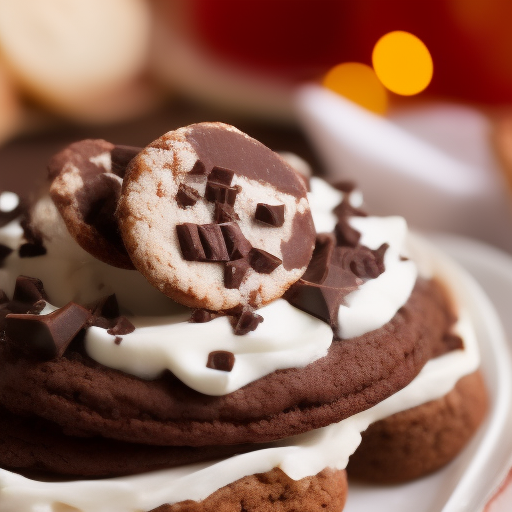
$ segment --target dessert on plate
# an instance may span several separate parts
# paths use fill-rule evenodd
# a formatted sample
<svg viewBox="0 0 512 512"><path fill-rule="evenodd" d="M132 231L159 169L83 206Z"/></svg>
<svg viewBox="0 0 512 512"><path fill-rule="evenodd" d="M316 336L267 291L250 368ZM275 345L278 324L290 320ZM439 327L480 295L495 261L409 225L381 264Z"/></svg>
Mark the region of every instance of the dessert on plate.
<svg viewBox="0 0 512 512"><path fill-rule="evenodd" d="M362 196L349 182L331 186L319 178L303 176L285 159L233 127L219 123L199 123L166 134L144 148L120 146L99 139L72 143L49 161L47 185L26 202L6 191L0 195L0 442L0 511L212 511L343 510L347 492L345 466L364 437L349 466L349 473L374 481L403 481L433 471L453 458L476 430L486 411L486 393L478 370L478 351L472 325L452 283L456 278L420 240L412 243L402 217L369 217L362 208Z"/></svg>

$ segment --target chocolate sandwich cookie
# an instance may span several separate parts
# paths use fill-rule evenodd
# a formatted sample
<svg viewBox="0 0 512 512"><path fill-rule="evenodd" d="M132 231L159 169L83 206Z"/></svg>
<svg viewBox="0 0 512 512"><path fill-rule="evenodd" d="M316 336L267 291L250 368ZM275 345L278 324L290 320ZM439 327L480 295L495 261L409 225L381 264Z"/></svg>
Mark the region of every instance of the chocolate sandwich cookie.
<svg viewBox="0 0 512 512"><path fill-rule="evenodd" d="M124 243L135 266L151 283L166 295L187 306L217 311L259 307L279 297L304 273L311 257L316 235L303 181L284 159L260 143L231 126L218 123L201 123L167 133L149 145L131 161L124 182L117 215Z"/></svg>
<svg viewBox="0 0 512 512"><path fill-rule="evenodd" d="M391 484L405 482L433 472L451 461L466 445L482 422L488 409L488 398L481 373L477 372L462 378L451 392L441 398L396 414L372 424L362 435L362 443L351 457L347 469L350 476L370 482Z"/></svg>
<svg viewBox="0 0 512 512"><path fill-rule="evenodd" d="M98 140L85 140L71 144L52 158L48 166L48 175L50 182L50 195L65 223L70 234L82 248L98 259L114 266L127 269L134 269L133 265L125 249L114 214L121 192L122 181L127 165L140 149L126 146L116 146L99 138Z"/></svg>
<svg viewBox="0 0 512 512"><path fill-rule="evenodd" d="M352 339L333 342L326 356L304 367L276 371L230 394L221 396L207 396L192 390L168 372L160 379L148 381L105 367L88 358L77 358L69 351L61 358L48 361L35 361L24 356L4 335L0 341L0 403L11 412L24 415L35 415L60 425L69 436L100 436L129 442L177 446L199 446L271 441L337 422L371 406L390 396L410 382L429 359L451 349L453 318L450 301L440 283L420 279L407 303L390 322L380 329Z"/></svg>

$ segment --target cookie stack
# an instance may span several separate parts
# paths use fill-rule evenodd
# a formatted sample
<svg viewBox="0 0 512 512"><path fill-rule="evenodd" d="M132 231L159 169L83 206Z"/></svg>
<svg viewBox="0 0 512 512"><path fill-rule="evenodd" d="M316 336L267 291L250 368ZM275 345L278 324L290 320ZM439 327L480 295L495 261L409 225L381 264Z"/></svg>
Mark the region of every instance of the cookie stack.
<svg viewBox="0 0 512 512"><path fill-rule="evenodd" d="M411 260L405 221L397 217L380 218L366 215L359 192L348 182L333 187L318 178L306 178L270 149L232 127L219 123L201 123L167 133L142 150L92 139L70 145L50 161L48 188L29 206L0 198L0 283L0 405L1 409L0 504L23 512L66 505L82 511L241 511L342 510L347 492L345 466L363 436L363 442L348 468L355 476L379 482L402 481L431 472L452 459L474 433L486 411L486 395L478 369L478 351L471 323L443 272L428 271Z"/></svg>

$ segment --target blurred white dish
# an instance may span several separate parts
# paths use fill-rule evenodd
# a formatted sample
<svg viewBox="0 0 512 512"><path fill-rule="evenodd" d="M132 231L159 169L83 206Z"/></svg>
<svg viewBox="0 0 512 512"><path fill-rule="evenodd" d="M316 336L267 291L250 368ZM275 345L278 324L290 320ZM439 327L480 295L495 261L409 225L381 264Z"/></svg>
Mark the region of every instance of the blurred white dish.
<svg viewBox="0 0 512 512"><path fill-rule="evenodd" d="M512 300L512 258L491 247L469 239L443 235L435 235L430 238L442 249L461 264L472 276L467 275L462 284L466 290L467 304L474 320L481 351L483 370L491 399L490 414L475 439L468 445L461 455L445 468L428 477L407 484L396 486L379 486L350 483L349 498L344 512L373 512L377 510L399 512L476 512L482 510L488 500L505 476L511 463L512 439L508 434L512 428L512 357L506 338L512 339L512 316L509 311Z"/></svg>

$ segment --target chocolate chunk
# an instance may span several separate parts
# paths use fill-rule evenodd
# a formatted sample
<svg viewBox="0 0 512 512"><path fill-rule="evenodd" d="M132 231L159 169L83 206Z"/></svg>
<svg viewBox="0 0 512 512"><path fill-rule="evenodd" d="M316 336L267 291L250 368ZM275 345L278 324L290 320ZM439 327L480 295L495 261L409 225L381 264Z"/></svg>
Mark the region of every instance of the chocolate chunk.
<svg viewBox="0 0 512 512"><path fill-rule="evenodd" d="M112 294L113 295L106 296L100 299L93 304L88 307L94 317L103 317L108 319L112 319L116 318L120 316L119 306L116 295Z"/></svg>
<svg viewBox="0 0 512 512"><path fill-rule="evenodd" d="M19 276L16 280L13 298L13 302L18 302L31 306L38 301L43 300L49 302L48 297L44 289L42 281L36 278L24 276Z"/></svg>
<svg viewBox="0 0 512 512"><path fill-rule="evenodd" d="M124 178L129 162L140 152L141 152L143 148L121 145L116 145L111 152L111 171L118 176Z"/></svg>
<svg viewBox="0 0 512 512"><path fill-rule="evenodd" d="M198 226L198 230L200 241L201 241L205 256L202 261L209 261L213 262L222 261L228 261L230 259L222 231L218 224L206 224Z"/></svg>
<svg viewBox="0 0 512 512"><path fill-rule="evenodd" d="M333 209L333 212L340 220L350 216L357 216L366 217L367 213L363 210L352 206L348 199L343 199L342 202Z"/></svg>
<svg viewBox="0 0 512 512"><path fill-rule="evenodd" d="M206 173L206 168L204 164L201 160L197 160L191 170L189 174L194 175L205 175Z"/></svg>
<svg viewBox="0 0 512 512"><path fill-rule="evenodd" d="M231 372L233 368L235 361L235 357L233 353L226 351L212 351L208 356L207 367L213 369L226 372Z"/></svg>
<svg viewBox="0 0 512 512"><path fill-rule="evenodd" d="M249 262L251 266L256 272L264 274L269 274L275 270L282 262L279 258L265 251L260 249L252 248L248 255Z"/></svg>
<svg viewBox="0 0 512 512"><path fill-rule="evenodd" d="M20 246L18 252L20 258L29 258L43 256L47 253L46 249L43 245L31 243L25 243Z"/></svg>
<svg viewBox="0 0 512 512"><path fill-rule="evenodd" d="M210 321L217 317L219 315L211 311L204 309L198 309L194 310L189 320L192 323L205 323Z"/></svg>
<svg viewBox="0 0 512 512"><path fill-rule="evenodd" d="M270 205L262 203L258 203L256 209L255 215L255 219L259 221L274 227L281 227L284 223L285 218L284 215L285 209L285 205Z"/></svg>
<svg viewBox="0 0 512 512"><path fill-rule="evenodd" d="M332 186L338 190L345 193L350 193L356 189L356 184L351 181L347 180L345 181L341 181L333 183Z"/></svg>
<svg viewBox="0 0 512 512"><path fill-rule="evenodd" d="M353 228L349 225L346 219L341 219L336 225L335 230L336 240L338 245L343 246L356 247L358 244L361 236L360 232Z"/></svg>
<svg viewBox="0 0 512 512"><path fill-rule="evenodd" d="M13 251L14 250L7 246L6 245L0 244L0 269L3 265L4 261Z"/></svg>
<svg viewBox="0 0 512 512"><path fill-rule="evenodd" d="M115 320L115 324L106 332L111 335L117 336L121 336L129 334L133 332L135 328L131 322L124 316L120 316Z"/></svg>
<svg viewBox="0 0 512 512"><path fill-rule="evenodd" d="M218 166L214 166L212 170L208 176L208 182L213 182L227 186L231 186L232 180L234 175L234 171Z"/></svg>
<svg viewBox="0 0 512 512"><path fill-rule="evenodd" d="M459 336L455 334L447 333L449 334L445 334L443 338L443 342L446 346L448 351L456 350L465 348L464 347L463 339Z"/></svg>
<svg viewBox="0 0 512 512"><path fill-rule="evenodd" d="M360 248L360 250L356 251L354 255L354 259L350 262L350 268L357 277L363 278L374 279L384 272L384 260L383 262L384 255L389 246L388 244L383 244L376 250L371 250L365 247Z"/></svg>
<svg viewBox="0 0 512 512"><path fill-rule="evenodd" d="M302 278L303 280L315 283L322 284L327 277L335 243L332 235L328 234L319 234L317 237L314 251L310 262Z"/></svg>
<svg viewBox="0 0 512 512"><path fill-rule="evenodd" d="M205 193L205 197L207 201L221 203L225 203L231 206L235 205L236 198L238 193L241 189L239 186L231 187L221 184L213 182L208 182L206 186Z"/></svg>
<svg viewBox="0 0 512 512"><path fill-rule="evenodd" d="M244 335L250 332L255 330L258 326L264 320L262 316L255 314L252 310L246 309L241 312L238 317L235 318L235 322L233 327L235 335Z"/></svg>
<svg viewBox="0 0 512 512"><path fill-rule="evenodd" d="M118 336L116 336L114 340L114 342L116 345L120 345L123 339L122 337Z"/></svg>
<svg viewBox="0 0 512 512"><path fill-rule="evenodd" d="M228 223L219 224L229 256L229 260L237 260L248 255L252 247L251 243L244 236L238 224L232 222Z"/></svg>
<svg viewBox="0 0 512 512"><path fill-rule="evenodd" d="M225 203L215 203L214 220L218 224L238 221L240 219L238 215L232 206Z"/></svg>
<svg viewBox="0 0 512 512"><path fill-rule="evenodd" d="M181 251L184 259L188 261L205 261L205 253L199 236L198 225L191 223L183 223L185 224L176 225L176 229Z"/></svg>
<svg viewBox="0 0 512 512"><path fill-rule="evenodd" d="M245 258L241 258L236 260L227 262L224 269L224 285L226 289L235 289L239 288L246 274L249 267L249 263Z"/></svg>
<svg viewBox="0 0 512 512"><path fill-rule="evenodd" d="M48 360L62 356L68 346L82 328L86 326L91 316L90 311L72 302L62 308L48 315L10 314L6 316L6 334L9 339L16 343L26 352L42 360Z"/></svg>
<svg viewBox="0 0 512 512"><path fill-rule="evenodd" d="M177 203L180 208L185 209L188 207L193 206L200 198L199 192L195 189L191 187L184 184L180 184L176 195L176 199Z"/></svg>

